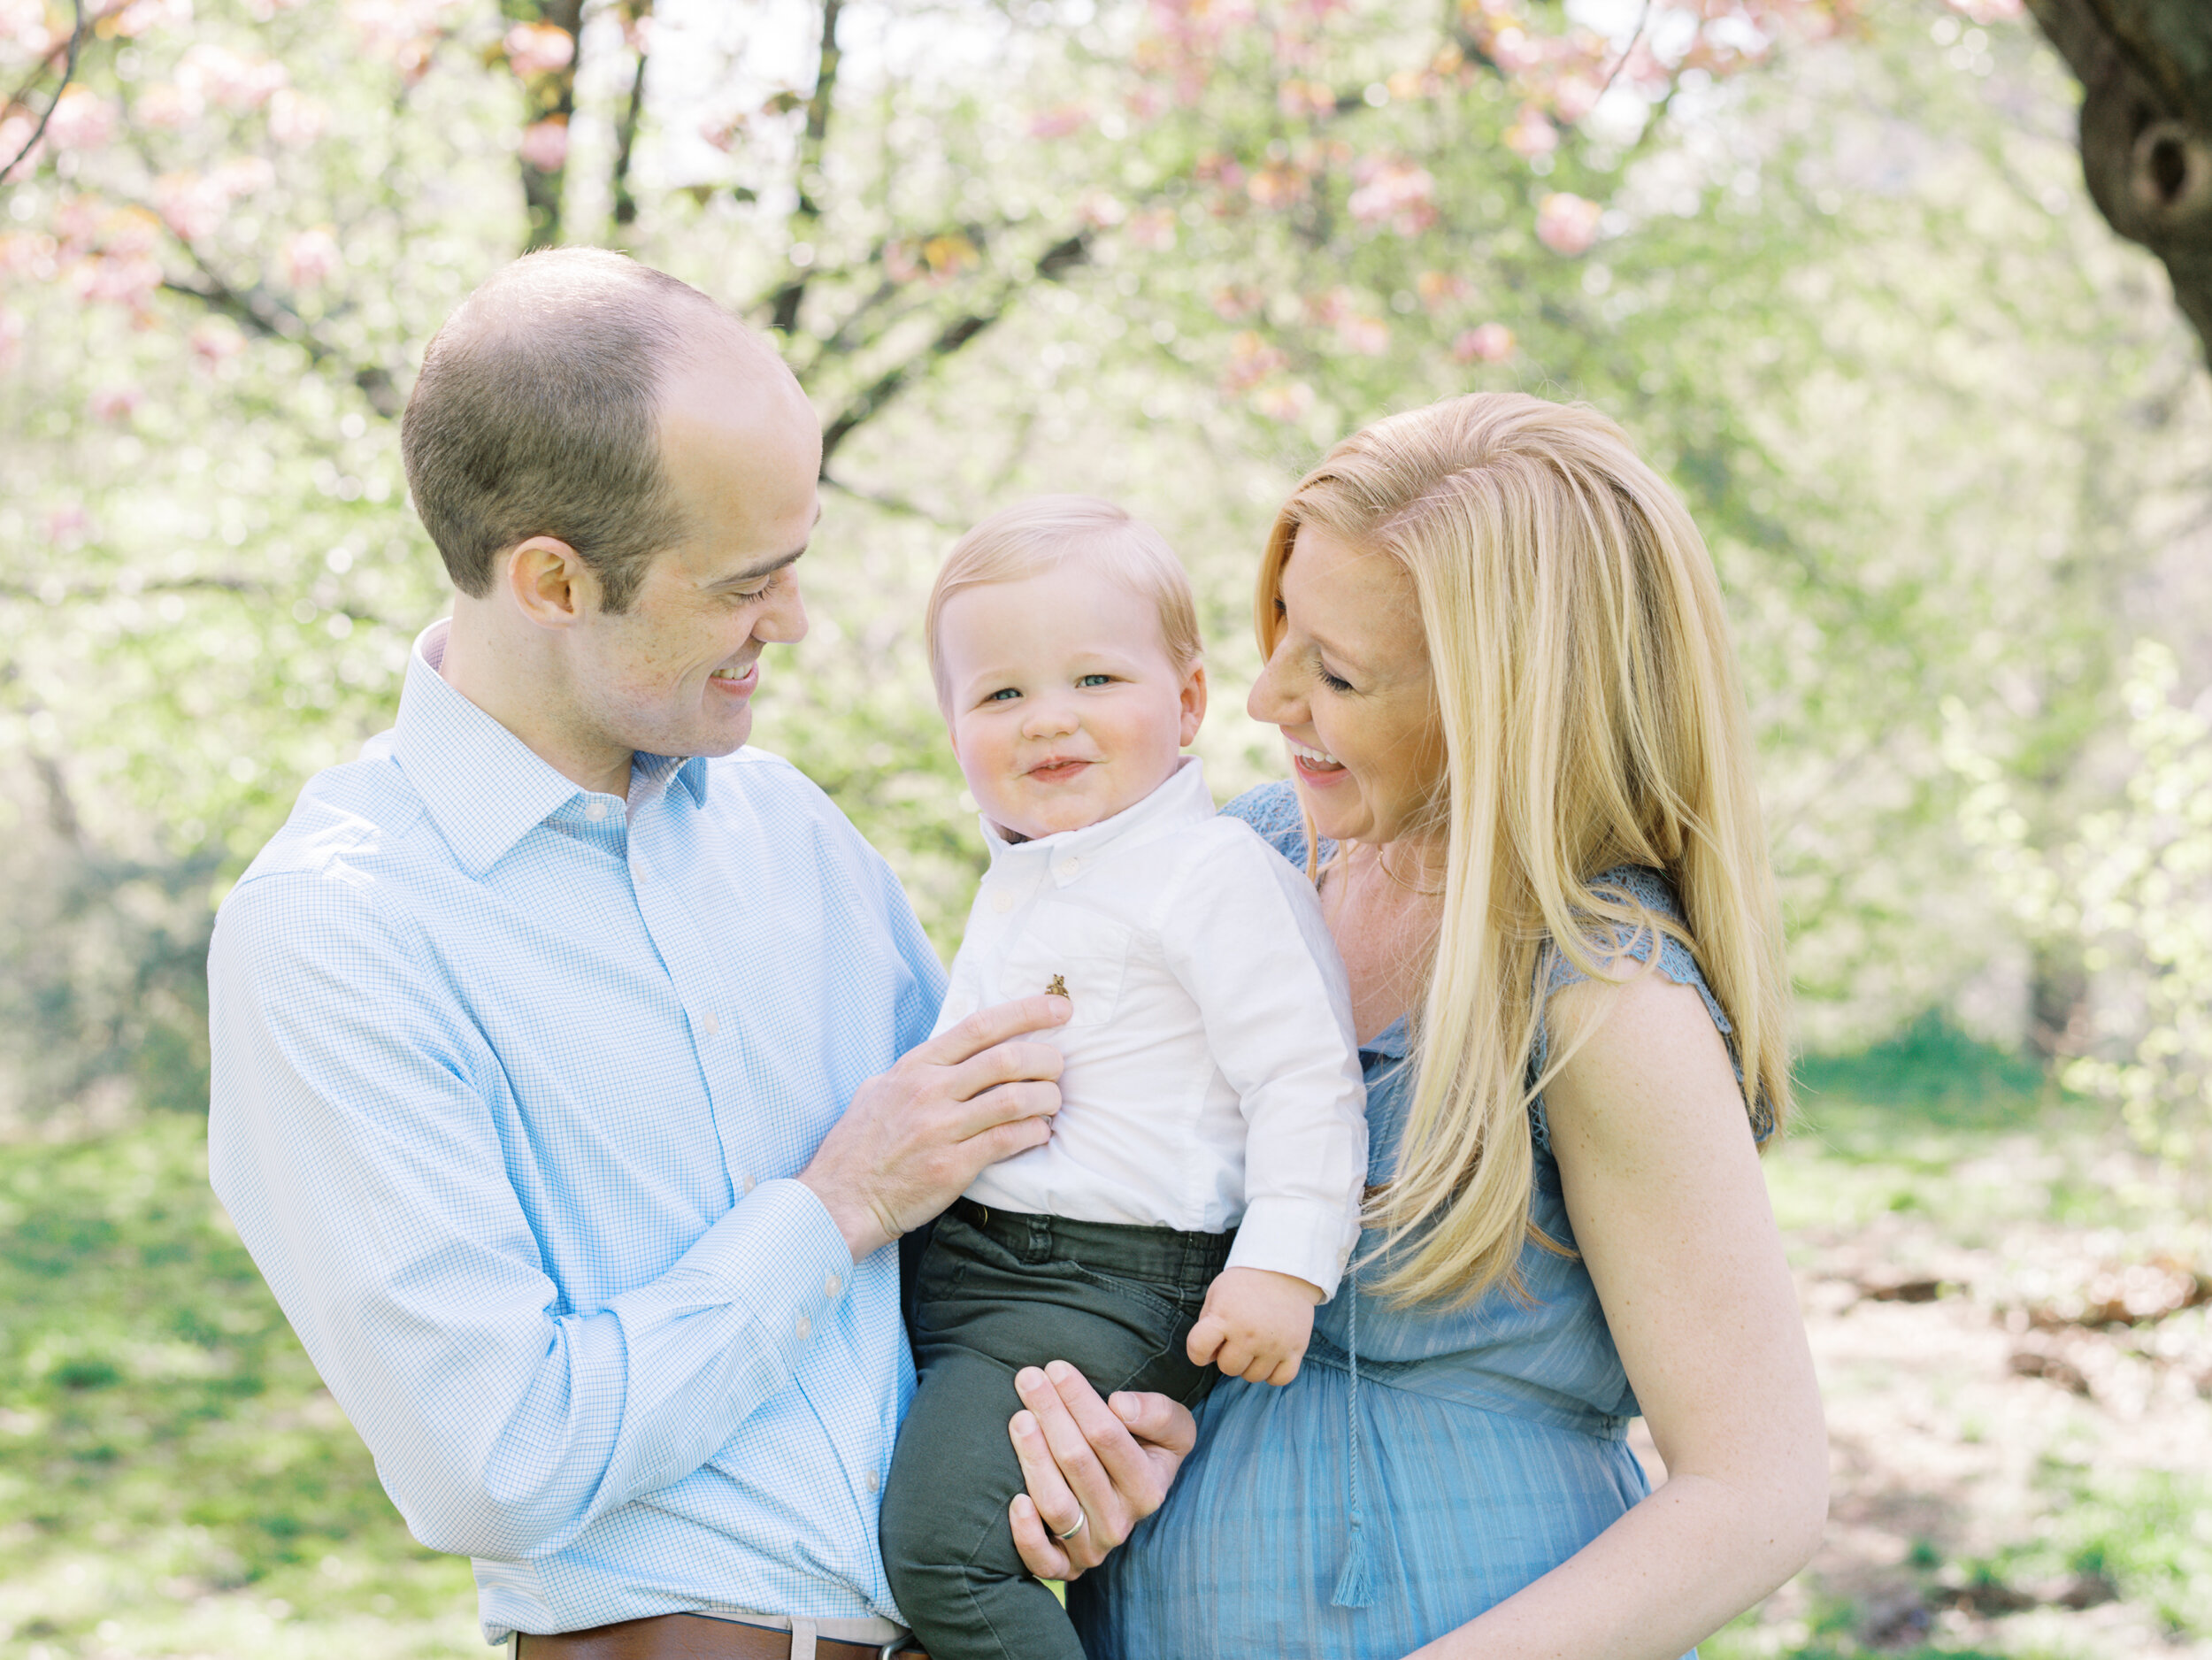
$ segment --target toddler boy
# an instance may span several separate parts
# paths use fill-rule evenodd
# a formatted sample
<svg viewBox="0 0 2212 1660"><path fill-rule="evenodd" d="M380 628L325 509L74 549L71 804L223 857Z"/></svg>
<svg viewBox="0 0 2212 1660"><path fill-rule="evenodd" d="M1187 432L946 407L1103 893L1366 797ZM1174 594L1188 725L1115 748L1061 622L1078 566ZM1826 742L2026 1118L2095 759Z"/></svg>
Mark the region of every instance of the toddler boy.
<svg viewBox="0 0 2212 1660"><path fill-rule="evenodd" d="M1288 1383L1355 1240L1365 1157L1363 1095L1344 973L1309 882L1240 821L1217 816L1197 759L1180 756L1204 715L1205 680L1188 579L1158 534L1102 500L1039 497L986 520L955 546L933 589L926 619L936 689L992 855L954 967L939 1029L1004 998L1049 991L1071 1000L1070 1021L1048 1037L1063 1049L1062 1104L1048 1143L987 1169L938 1224L920 1268L913 1326L919 1387L901 1432L882 1507L883 1554L902 1611L934 1660L1081 1660L1081 1649L1056 1599L1021 1568L1007 1512L1023 1481L1006 1433L1018 1369L1064 1358L1101 1391L1155 1390L1195 1403L1218 1370L1257 1382Z"/></svg>

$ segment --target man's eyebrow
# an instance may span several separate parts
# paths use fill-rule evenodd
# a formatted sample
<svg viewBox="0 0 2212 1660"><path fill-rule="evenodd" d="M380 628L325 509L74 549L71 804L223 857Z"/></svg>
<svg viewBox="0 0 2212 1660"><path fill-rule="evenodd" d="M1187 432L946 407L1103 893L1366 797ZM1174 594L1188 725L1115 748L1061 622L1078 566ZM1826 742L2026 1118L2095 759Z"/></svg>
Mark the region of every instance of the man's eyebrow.
<svg viewBox="0 0 2212 1660"><path fill-rule="evenodd" d="M705 586L710 592L738 587L759 580L791 565L807 552L811 542L810 541L763 564L718 580ZM818 499L814 522L817 526L822 514L821 505Z"/></svg>

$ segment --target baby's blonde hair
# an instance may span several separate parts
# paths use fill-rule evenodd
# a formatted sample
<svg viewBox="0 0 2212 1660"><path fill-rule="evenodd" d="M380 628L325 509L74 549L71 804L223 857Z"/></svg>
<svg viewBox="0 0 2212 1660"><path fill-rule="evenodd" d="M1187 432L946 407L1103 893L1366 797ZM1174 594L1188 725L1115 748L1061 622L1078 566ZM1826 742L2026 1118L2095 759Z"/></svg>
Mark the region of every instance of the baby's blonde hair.
<svg viewBox="0 0 2212 1660"><path fill-rule="evenodd" d="M1179 674L1203 655L1189 578L1171 547L1157 531L1110 502L1084 495L1048 495L1027 498L985 519L960 537L943 563L926 603L925 623L930 665L941 708L949 705L950 689L940 642L942 608L956 593L977 586L1022 580L1072 558L1085 558L1157 608L1163 645Z"/></svg>
<svg viewBox="0 0 2212 1660"><path fill-rule="evenodd" d="M1378 1288L1403 1297L1465 1303L1514 1274L1531 1227L1531 1107L1569 1056L1553 1044L1543 1076L1526 1075L1542 1006L1536 985L1548 941L1586 975L1617 979L1638 965L1606 961L1605 926L1678 938L1694 952L1732 1027L1747 1114L1763 1132L1786 1117L1791 1096L1781 928L1753 769L1748 721L1717 582L1702 538L1680 502L1614 423L1592 410L1515 394L1463 396L1381 420L1340 442L1295 488L1272 529L1258 584L1255 622L1262 651L1270 657L1282 634L1281 578L1303 526L1396 561L1417 595L1444 742L1442 915L1425 1001L1414 1013L1416 1077L1394 1173L1373 1208L1390 1241ZM1632 895L1595 879L1624 865L1664 871L1680 898L1684 921L1651 914Z"/></svg>

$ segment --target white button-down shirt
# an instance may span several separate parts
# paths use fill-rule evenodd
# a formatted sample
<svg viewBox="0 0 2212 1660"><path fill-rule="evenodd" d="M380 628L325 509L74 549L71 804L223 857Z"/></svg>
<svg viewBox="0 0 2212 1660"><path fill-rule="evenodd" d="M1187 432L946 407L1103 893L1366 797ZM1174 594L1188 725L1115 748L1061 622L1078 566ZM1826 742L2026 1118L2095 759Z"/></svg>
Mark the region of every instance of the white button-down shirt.
<svg viewBox="0 0 2212 1660"><path fill-rule="evenodd" d="M985 1171L967 1195L986 1206L1087 1220L1214 1232L1240 1228L1229 1264L1295 1275L1333 1293L1354 1241L1367 1152L1363 1087L1345 972L1310 883L1241 821L1217 816L1198 761L1189 758L1146 800L1099 824L1013 844L984 822L992 858L972 911L937 1029L1005 999L1064 989L1073 1005L1069 1024L1048 1036L1065 1055L1061 1108L1048 1143Z"/></svg>

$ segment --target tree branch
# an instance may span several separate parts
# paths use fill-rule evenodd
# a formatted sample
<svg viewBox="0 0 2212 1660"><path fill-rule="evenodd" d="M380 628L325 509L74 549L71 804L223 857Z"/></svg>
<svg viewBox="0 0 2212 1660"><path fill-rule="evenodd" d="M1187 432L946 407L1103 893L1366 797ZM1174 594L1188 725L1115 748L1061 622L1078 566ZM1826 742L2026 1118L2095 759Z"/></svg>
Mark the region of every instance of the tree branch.
<svg viewBox="0 0 2212 1660"><path fill-rule="evenodd" d="M575 109L574 88L580 44L582 0L542 0L537 9L541 22L563 29L571 39L571 52L565 67L541 73L529 88L528 115L531 125L557 119L565 125L572 121ZM525 251L557 245L562 241L565 163L551 169L539 169L526 158L518 158L528 220Z"/></svg>
<svg viewBox="0 0 2212 1660"><path fill-rule="evenodd" d="M959 351L1002 319L1022 290L1011 283L1002 288L990 308L965 313L947 322L928 344L885 372L855 397L825 427L822 454L823 477L832 457L848 436L894 399L916 375ZM1036 261L1034 280L1057 282L1087 259L1094 232L1085 228L1063 238Z"/></svg>
<svg viewBox="0 0 2212 1660"><path fill-rule="evenodd" d="M625 111L617 125L617 151L611 173L612 220L618 233L627 231L637 219L638 206L629 185L634 146L643 112L647 70L647 57L641 35L638 36L635 69ZM651 14L651 0L637 0L628 13L634 25Z"/></svg>
<svg viewBox="0 0 2212 1660"><path fill-rule="evenodd" d="M795 168L796 204L789 224L795 246L807 243L822 214L811 184L822 166L840 58L836 31L844 0L824 0L816 81L810 99ZM811 271L811 260L807 265L794 264L791 274L772 297L770 327L787 334L795 329Z"/></svg>
<svg viewBox="0 0 2212 1660"><path fill-rule="evenodd" d="M283 340L302 349L318 368L336 368L347 373L377 414L391 419L401 413L404 404L393 375L380 365L356 365L320 338L300 314L259 284L242 291L230 287L189 242L182 243L204 281L204 287L164 278L162 289L192 298L262 337Z"/></svg>
<svg viewBox="0 0 2212 1660"><path fill-rule="evenodd" d="M0 183L4 183L15 168L35 150L43 136L63 96L73 80L88 21L83 0L73 0L74 25L66 42L65 63L61 80L27 140L4 165L0 165ZM6 108L13 108L26 98L36 80L53 61L51 50L33 76L10 100Z"/></svg>

